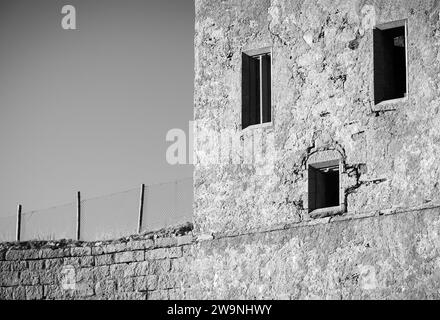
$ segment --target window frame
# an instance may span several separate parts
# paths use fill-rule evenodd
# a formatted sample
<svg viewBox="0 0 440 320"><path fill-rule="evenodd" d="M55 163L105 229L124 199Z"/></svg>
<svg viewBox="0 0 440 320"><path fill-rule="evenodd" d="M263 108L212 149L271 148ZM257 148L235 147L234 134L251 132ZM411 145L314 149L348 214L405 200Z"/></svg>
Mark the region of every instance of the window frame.
<svg viewBox="0 0 440 320"><path fill-rule="evenodd" d="M373 105L379 108L384 107L395 104L401 102L407 102L410 94L409 77L409 70L408 47L408 18L403 18L405 19L401 19L383 23L377 24L373 27L373 32L376 28L382 31L400 27L404 27L405 45L405 55L406 73L405 71L406 79L406 93L404 97L384 100L376 104L375 93L376 88L375 86L374 53L374 48L373 51L373 57L372 61L373 65L372 67L373 71L372 78L372 97ZM374 35L373 33L373 49L374 47Z"/></svg>
<svg viewBox="0 0 440 320"><path fill-rule="evenodd" d="M256 49L245 50L241 53L254 58L258 56L262 56L268 54L270 55L270 84L271 92L270 96L271 122L262 122L263 120L262 113L263 115L263 107L261 102L263 98L261 94L262 90L262 81L260 80L260 124L254 124L250 125L243 129L242 125L243 121L242 119L243 115L243 112L241 112L241 124L240 124L242 132L251 131L249 130L258 129L272 127L274 123L273 110L274 110L273 99L273 47L269 46L268 47L264 47ZM243 83L243 78L242 80L243 72L243 60L241 66L241 83ZM260 64L260 79L261 77L262 69ZM243 105L243 101L241 99L241 106ZM243 87L240 89L243 90Z"/></svg>
<svg viewBox="0 0 440 320"><path fill-rule="evenodd" d="M317 162L312 162L307 164L307 177L308 189L310 191L310 186L311 180L309 175L310 167L320 170L333 167L338 166L339 184L339 193L338 191L339 199L339 205L335 206L315 209L312 210L310 207L310 199L311 195L308 191L308 212L311 218L315 219L322 218L339 215L346 213L345 194L342 182L344 182L342 178L344 170L344 164L342 159L331 159L323 161Z"/></svg>

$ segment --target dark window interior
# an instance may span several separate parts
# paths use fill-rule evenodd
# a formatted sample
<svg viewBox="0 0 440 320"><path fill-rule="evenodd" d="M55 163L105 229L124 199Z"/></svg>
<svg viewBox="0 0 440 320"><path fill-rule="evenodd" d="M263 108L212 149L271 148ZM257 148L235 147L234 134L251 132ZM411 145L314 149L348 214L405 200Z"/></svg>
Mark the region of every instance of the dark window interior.
<svg viewBox="0 0 440 320"><path fill-rule="evenodd" d="M311 212L318 209L339 206L340 204L340 184L339 165L331 164L333 165L320 167L319 165L314 166L310 165L308 170L309 180L309 211Z"/></svg>
<svg viewBox="0 0 440 320"><path fill-rule="evenodd" d="M406 44L405 33L405 26L398 27L384 30L378 28L374 29L374 89L375 103L377 104L383 101L405 97L407 89L406 53L405 42Z"/></svg>
<svg viewBox="0 0 440 320"><path fill-rule="evenodd" d="M252 125L271 122L271 57L269 53L255 56L250 56L243 53L242 58L242 130Z"/></svg>

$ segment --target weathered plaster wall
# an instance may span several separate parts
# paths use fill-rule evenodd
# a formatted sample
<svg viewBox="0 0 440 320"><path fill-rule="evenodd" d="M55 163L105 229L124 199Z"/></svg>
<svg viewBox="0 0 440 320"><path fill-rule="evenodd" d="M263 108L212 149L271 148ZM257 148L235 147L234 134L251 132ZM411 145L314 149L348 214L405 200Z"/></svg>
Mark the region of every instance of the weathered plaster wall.
<svg viewBox="0 0 440 320"><path fill-rule="evenodd" d="M109 243L57 243L5 244L0 246L0 299L272 299L374 299L440 299L440 209L434 205L439 202L440 108L440 28L439 1L329 0L306 1L196 0L196 45L195 116L197 121L195 187L195 233L174 237L159 237ZM408 18L409 68L409 97L407 101L378 108L372 102L372 27L376 24ZM273 46L273 126L241 132L241 51L267 46ZM345 167L342 184L349 211L344 216L311 220L307 208L307 160L323 150L333 150L341 154ZM240 134L239 148L226 151L207 129L217 132L228 130ZM266 158L246 165L250 153L260 148ZM220 149L222 163L205 162ZM69 279L75 283L75 289L69 289ZM408 209L425 204L425 209ZM239 164L229 164L238 158Z"/></svg>
<svg viewBox="0 0 440 320"><path fill-rule="evenodd" d="M64 246L60 243L53 243L41 249L22 249L23 245L0 246L0 299L208 299L440 299L440 208L430 208L372 216L360 216L349 218L327 218L304 224L287 226L283 229L252 233L245 235L218 235L213 239L197 239L190 235L112 243L108 244L98 243ZM63 285L69 275L65 266L73 266L76 290L64 290Z"/></svg>
<svg viewBox="0 0 440 320"><path fill-rule="evenodd" d="M262 1L240 0L196 0L195 67L195 118L197 122L196 139L195 196L195 225L198 232L205 233L244 230L284 223L309 221L306 164L309 157L317 151L331 149L339 151L345 163L342 185L349 216L380 209L403 208L428 203L440 203L440 113L440 2L432 0L342 0L336 1L322 0L310 1L266 0ZM408 18L409 99L405 101L383 107L374 106L373 98L373 56L372 29L374 25ZM241 54L244 50L273 46L273 126L241 132ZM208 130L212 132L232 131L241 137L235 149L229 152ZM251 165L244 164L249 153L259 148L263 151L264 159ZM220 150L222 163L210 161L210 157Z"/></svg>

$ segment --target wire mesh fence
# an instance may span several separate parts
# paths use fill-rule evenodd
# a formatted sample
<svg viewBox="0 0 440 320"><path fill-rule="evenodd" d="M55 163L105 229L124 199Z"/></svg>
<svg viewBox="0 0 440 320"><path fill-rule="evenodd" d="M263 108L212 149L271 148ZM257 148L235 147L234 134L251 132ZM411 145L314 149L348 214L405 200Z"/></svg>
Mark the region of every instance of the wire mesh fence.
<svg viewBox="0 0 440 320"><path fill-rule="evenodd" d="M20 213L21 220L19 241L26 241L37 240L42 241L66 239L88 241L104 241L133 235L139 232L147 232L177 225L192 221L193 203L193 181L191 178L155 185L143 186L143 193L141 188L134 188L126 191L92 199L78 199L78 202L42 210ZM0 217L0 242L17 241L17 215L8 217Z"/></svg>
<svg viewBox="0 0 440 320"><path fill-rule="evenodd" d="M139 187L128 191L111 195L88 200L81 201L81 227L80 232L81 240L88 241L94 241L116 239L125 236L137 233L137 223L139 208Z"/></svg>
<svg viewBox="0 0 440 320"><path fill-rule="evenodd" d="M168 183L148 186L145 191L145 206L147 214L143 215L142 227L142 231L153 231L167 226L180 224L191 221L193 196L193 184L192 179L188 179L184 180L176 181L173 183Z"/></svg>
<svg viewBox="0 0 440 320"><path fill-rule="evenodd" d="M25 241L36 240L43 241L63 239L75 239L75 228L76 207L75 203L65 205L51 208L44 210L33 211L22 214L21 225L21 240Z"/></svg>
<svg viewBox="0 0 440 320"><path fill-rule="evenodd" d="M0 217L0 242L7 242L14 241L16 237L16 217L12 216L9 216L5 217Z"/></svg>

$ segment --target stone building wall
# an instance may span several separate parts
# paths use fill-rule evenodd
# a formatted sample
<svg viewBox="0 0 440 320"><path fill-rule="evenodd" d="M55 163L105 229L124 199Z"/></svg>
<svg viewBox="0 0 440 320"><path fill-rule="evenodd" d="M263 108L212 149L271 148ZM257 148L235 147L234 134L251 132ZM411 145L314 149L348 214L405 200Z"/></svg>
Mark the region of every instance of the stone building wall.
<svg viewBox="0 0 440 320"><path fill-rule="evenodd" d="M204 233L245 230L279 224L309 221L307 178L307 161L316 152L331 150L339 153L344 164L341 181L348 217L377 210L412 207L427 203L440 204L440 113L440 3L436 0L340 0L336 1L244 0L196 0L195 75L196 164L195 169L195 225L198 232ZM406 100L378 106L374 104L373 81L373 26L401 19L408 20L408 76L409 94ZM243 51L272 46L273 71L272 78L273 125L262 128L241 131L241 56ZM229 141L223 142L214 134L228 131L239 137L235 145ZM254 159L255 150L262 150L263 159Z"/></svg>
<svg viewBox="0 0 440 320"><path fill-rule="evenodd" d="M195 69L195 228L194 233L165 237L157 235L109 243L28 243L0 245L0 299L352 299L440 299L440 113L440 2L436 0L318 0L314 1L260 0L196 0ZM375 25L402 19L408 19L409 94L407 99L393 104L375 105L373 99L372 29ZM269 126L241 131L241 52L248 50L272 46L273 68L273 123ZM343 161L342 186L347 212L341 216L313 219L308 212L307 165L311 159L322 157L326 152L339 155ZM223 139L215 134L230 132L239 139ZM262 158L256 158L255 150L261 150Z"/></svg>
<svg viewBox="0 0 440 320"><path fill-rule="evenodd" d="M56 243L45 244L40 248L26 248L27 244L5 244L0 247L0 299L192 299L196 300L205 299L440 299L440 209L428 207L410 211L379 212L375 214L319 219L306 223L282 226L264 231L257 231L246 234L217 234L212 238L189 235L141 239L127 242L70 244Z"/></svg>

